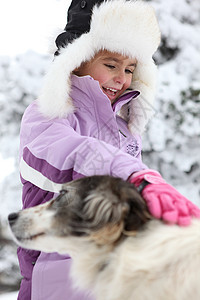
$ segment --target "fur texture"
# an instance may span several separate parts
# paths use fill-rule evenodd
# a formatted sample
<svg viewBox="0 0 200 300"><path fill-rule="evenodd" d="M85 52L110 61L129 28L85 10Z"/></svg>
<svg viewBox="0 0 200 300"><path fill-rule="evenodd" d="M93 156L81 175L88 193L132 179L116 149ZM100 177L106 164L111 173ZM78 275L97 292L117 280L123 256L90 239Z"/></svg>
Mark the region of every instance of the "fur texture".
<svg viewBox="0 0 200 300"><path fill-rule="evenodd" d="M90 60L97 52L103 49L113 52L119 53L137 59L138 63L134 73L131 88L141 92L141 96L130 104L125 105L121 111L121 116L128 122L129 128L132 133L142 133L148 121L154 113L153 104L154 100L156 77L156 67L152 58L160 42L160 33L156 18L152 7L147 3L140 1L112 0L103 2L100 6L94 6L91 21L91 27L89 32L82 35L60 51L60 55L54 60L47 73L43 88L38 101L41 113L50 118L65 117L74 111L73 103L70 97L70 91L71 87L70 76L72 71L80 66L82 62Z"/></svg>
<svg viewBox="0 0 200 300"><path fill-rule="evenodd" d="M119 300L123 299L130 300L200 300L200 220L193 220L192 225L188 227L169 226L157 220L152 219L143 200L132 185L119 179L106 176L94 176L74 181L63 186L63 190L57 198L45 204L9 215L9 221L17 243L23 247L49 252L69 253L73 259L71 274L77 287L91 290L97 300Z"/></svg>

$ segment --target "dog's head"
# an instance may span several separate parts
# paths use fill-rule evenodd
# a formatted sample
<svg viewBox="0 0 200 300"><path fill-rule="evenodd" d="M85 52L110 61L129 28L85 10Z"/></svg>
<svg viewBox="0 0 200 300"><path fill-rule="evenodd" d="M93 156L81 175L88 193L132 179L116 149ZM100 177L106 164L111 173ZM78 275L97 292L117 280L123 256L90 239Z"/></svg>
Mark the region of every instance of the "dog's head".
<svg viewBox="0 0 200 300"><path fill-rule="evenodd" d="M47 252L55 252L65 253L70 251L69 246L69 241L84 238L94 242L99 245L112 244L117 242L122 236L129 235L134 235L138 230L142 230L146 222L151 218L148 212L144 201L133 185L118 178L107 176L93 176L83 178L63 185L63 189L58 196L58 197L44 204L21 211L17 214L10 214L9 219L11 228L17 241L22 247L40 250Z"/></svg>

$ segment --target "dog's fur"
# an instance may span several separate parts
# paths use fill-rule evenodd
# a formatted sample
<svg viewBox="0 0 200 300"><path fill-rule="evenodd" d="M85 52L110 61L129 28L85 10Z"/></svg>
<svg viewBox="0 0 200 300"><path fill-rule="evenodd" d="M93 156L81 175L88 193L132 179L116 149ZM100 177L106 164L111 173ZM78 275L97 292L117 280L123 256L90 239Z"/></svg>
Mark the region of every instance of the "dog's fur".
<svg viewBox="0 0 200 300"><path fill-rule="evenodd" d="M24 247L49 252L69 253L73 259L71 274L77 287L91 290L97 300L189 300L200 300L200 220L194 220L190 226L184 228L175 225L171 226L152 218L149 214L143 200L132 185L119 179L106 176L94 176L85 178L66 184L58 197L45 204L22 211L15 215L9 216L10 225L18 244Z"/></svg>

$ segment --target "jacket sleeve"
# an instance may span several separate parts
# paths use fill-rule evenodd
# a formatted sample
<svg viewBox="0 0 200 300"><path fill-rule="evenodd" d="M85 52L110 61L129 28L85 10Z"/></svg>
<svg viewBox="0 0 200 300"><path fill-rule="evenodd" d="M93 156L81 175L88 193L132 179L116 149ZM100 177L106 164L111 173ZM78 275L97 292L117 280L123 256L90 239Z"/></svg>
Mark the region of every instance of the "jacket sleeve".
<svg viewBox="0 0 200 300"><path fill-rule="evenodd" d="M113 146L95 138L81 135L76 132L68 123L62 124L64 123L58 121L52 123L45 128L40 134L36 135L33 140L23 146L23 156L20 164L21 174L24 179L45 190L53 192L58 192L60 189L62 184L71 180L86 176L97 175L109 175L123 178L125 181L131 173L147 168L140 159L132 156Z"/></svg>

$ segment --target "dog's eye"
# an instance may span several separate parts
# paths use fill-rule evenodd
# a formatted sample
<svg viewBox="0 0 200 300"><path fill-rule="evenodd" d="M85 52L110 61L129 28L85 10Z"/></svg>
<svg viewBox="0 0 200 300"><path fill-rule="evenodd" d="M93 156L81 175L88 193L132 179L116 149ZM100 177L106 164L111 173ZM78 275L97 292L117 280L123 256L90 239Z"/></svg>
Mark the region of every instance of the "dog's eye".
<svg viewBox="0 0 200 300"><path fill-rule="evenodd" d="M54 203L57 204L55 203L60 203L60 202L62 198L66 198L66 196L68 192L68 191L63 189L63 190L60 191L59 194L55 199Z"/></svg>
<svg viewBox="0 0 200 300"><path fill-rule="evenodd" d="M60 207L64 206L68 206L73 200L74 198L71 192L70 194L70 191L65 189L62 189L59 194L55 200L55 204Z"/></svg>
<svg viewBox="0 0 200 300"><path fill-rule="evenodd" d="M60 195L64 196L67 192L68 194L68 190L63 189L60 191Z"/></svg>

